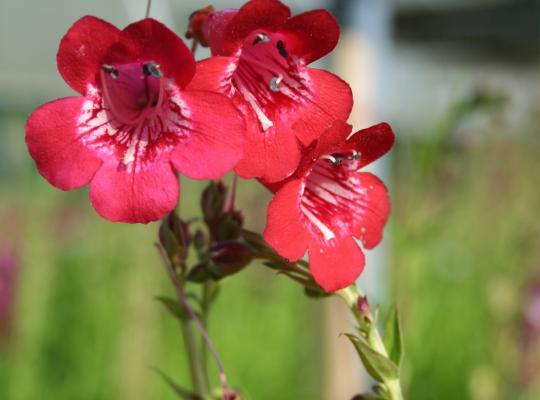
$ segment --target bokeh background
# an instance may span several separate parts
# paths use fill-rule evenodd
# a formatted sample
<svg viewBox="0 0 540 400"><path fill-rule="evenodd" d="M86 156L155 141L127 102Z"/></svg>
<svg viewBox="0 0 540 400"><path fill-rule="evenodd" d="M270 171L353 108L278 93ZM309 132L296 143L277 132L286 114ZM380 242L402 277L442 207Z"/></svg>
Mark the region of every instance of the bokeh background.
<svg viewBox="0 0 540 400"><path fill-rule="evenodd" d="M383 311L395 301L400 305L405 333L406 356L402 374L408 400L473 400L540 399L540 4L534 0L369 0L325 1L291 0L287 3L297 12L324 5L334 11L343 25L343 37L334 55L319 64L346 77L355 90L356 104L352 119L358 129L381 120L390 121L399 137L395 149L376 169L387 180L393 200L393 211L383 247L369 257L367 271L359 281ZM47 100L72 94L56 71L55 58L58 41L72 23L83 14L94 14L121 26L144 16L145 0L0 0L0 400L121 400L174 399L173 393L150 368L158 367L188 386L179 326L152 296L172 293L153 246L158 225L132 226L108 223L94 213L83 190L65 193L50 187L38 174L24 144L24 122L31 110ZM354 351L335 328L338 309L331 301L307 299L296 285L256 264L225 282L210 321L210 330L233 385L242 388L250 400L346 400L368 384L357 365L349 363ZM208 4L197 0L154 0L152 14L183 35L190 12ZM253 182L240 182L239 204L245 210L247 227L260 230L264 227L264 207L270 196ZM180 213L187 218L198 215L198 194L203 184L184 180ZM239 0L213 1L218 8L242 5Z"/></svg>

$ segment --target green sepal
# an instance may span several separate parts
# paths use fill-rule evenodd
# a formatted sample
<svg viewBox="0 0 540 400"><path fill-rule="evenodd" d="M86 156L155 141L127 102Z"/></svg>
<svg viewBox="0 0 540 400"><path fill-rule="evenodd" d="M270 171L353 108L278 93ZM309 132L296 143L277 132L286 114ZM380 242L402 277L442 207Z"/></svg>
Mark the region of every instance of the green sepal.
<svg viewBox="0 0 540 400"><path fill-rule="evenodd" d="M399 374L398 368L394 362L371 348L365 339L351 334L345 334L347 336L355 347L360 357L367 372L377 381L382 383L386 380L394 380L398 378Z"/></svg>
<svg viewBox="0 0 540 400"><path fill-rule="evenodd" d="M323 289L315 287L304 287L304 292L307 297L315 299L328 297L332 295L332 293L326 293Z"/></svg>
<svg viewBox="0 0 540 400"><path fill-rule="evenodd" d="M215 280L216 278L209 268L208 264L205 262L201 262L193 267L189 272L187 276L187 280L191 282L198 283L203 283L209 280Z"/></svg>

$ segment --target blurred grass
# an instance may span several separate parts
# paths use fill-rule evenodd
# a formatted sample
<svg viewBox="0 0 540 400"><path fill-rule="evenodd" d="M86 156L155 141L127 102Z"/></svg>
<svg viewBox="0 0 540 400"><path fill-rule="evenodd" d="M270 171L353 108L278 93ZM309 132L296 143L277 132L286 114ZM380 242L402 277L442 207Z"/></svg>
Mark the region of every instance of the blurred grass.
<svg viewBox="0 0 540 400"><path fill-rule="evenodd" d="M540 134L537 123L510 130L498 117L498 107L489 116L491 120L483 129L470 129L470 119L476 118L477 109L472 103L470 113L460 114L454 122L444 124L445 132L432 135L428 138L414 137L401 141L395 151L393 186L394 211L391 232L393 236L393 284L404 315L406 338L407 360L404 372L411 400L466 399L491 400L540 398L540 392L522 385L523 361L527 351L522 342L525 327L523 319L524 303L528 282L538 278L540 271L540 190L540 165L537 160L540 149ZM438 157L418 157L418 150L426 154L426 149ZM441 139L433 144L434 135Z"/></svg>
<svg viewBox="0 0 540 400"><path fill-rule="evenodd" d="M519 399L532 400L540 397L523 382L523 302L528 283L540 270L540 194L539 133L534 122L510 131L476 99L468 105L459 104L435 131L422 136L401 136L393 153L392 194L394 209L390 226L393 290L402 309L406 336L406 362L403 373L410 400L470 399L475 400ZM83 190L65 194L49 186L36 172L23 144L23 116L0 114L0 247L15 248L20 271L13 333L0 352L0 399L20 400L174 399L172 392L150 368L159 367L184 386L188 385L179 327L151 296L172 293L153 247L157 225L133 226L107 223L94 213ZM211 317L211 333L223 359L232 385L246 390L249 398L259 400L320 399L322 308L319 303L306 299L295 285L255 265L242 274L226 281ZM260 213L269 197L253 183L241 182L239 201L249 227L260 231L264 223ZM181 214L188 218L196 214L201 183L183 181ZM467 127L467 121L477 111L493 120L481 129Z"/></svg>
<svg viewBox="0 0 540 400"><path fill-rule="evenodd" d="M0 353L0 399L18 400L41 399L46 400L175 399L172 391L150 368L159 367L184 386L189 386L179 325L154 299L154 295L173 294L154 247L158 224L131 226L106 222L95 214L86 198L86 190L64 193L49 186L35 171L24 145L23 116L4 114L0 119L1 144L0 151L0 242L2 247L15 247L21 269L15 306L15 326L8 343ZM255 265L243 274L225 282L210 320L210 332L214 337L233 387L241 387L252 399L282 399L317 398L319 391L319 352L320 310L314 301L304 298L301 290L284 278L276 277L260 266ZM248 225L260 230L263 222L255 215L269 198L253 184L242 183L239 201L247 211ZM182 214L187 218L196 214L198 207L198 195L203 184L184 180L182 184Z"/></svg>

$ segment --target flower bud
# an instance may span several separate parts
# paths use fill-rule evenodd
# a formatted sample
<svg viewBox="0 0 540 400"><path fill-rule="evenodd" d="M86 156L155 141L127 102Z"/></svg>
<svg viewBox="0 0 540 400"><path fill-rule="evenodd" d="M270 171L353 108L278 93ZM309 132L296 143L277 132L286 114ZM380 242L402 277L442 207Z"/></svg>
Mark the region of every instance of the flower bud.
<svg viewBox="0 0 540 400"><path fill-rule="evenodd" d="M228 191L224 184L220 182L218 183L212 182L203 192L201 196L201 207L205 222L208 227L212 240L217 242L237 239L240 235L243 224L243 217L241 213L233 209L232 205L226 206L228 199Z"/></svg>
<svg viewBox="0 0 540 400"><path fill-rule="evenodd" d="M215 10L213 6L211 5L200 9L192 13L189 18L189 23L187 31L185 35L186 39L193 39L206 48L208 45L208 41L204 33L203 27L204 23L208 18Z"/></svg>
<svg viewBox="0 0 540 400"><path fill-rule="evenodd" d="M197 229L193 237L193 244L195 248L199 253L202 252L205 248L208 242L208 240L207 236L203 230L199 229Z"/></svg>
<svg viewBox="0 0 540 400"><path fill-rule="evenodd" d="M225 241L237 239L240 236L243 225L244 220L243 216L240 212L235 210L231 210L224 214L222 218L215 224L211 227L211 231L215 241Z"/></svg>
<svg viewBox="0 0 540 400"><path fill-rule="evenodd" d="M357 309L360 314L364 319L366 322L370 322L370 313L369 304L367 298L367 296L360 296L357 303Z"/></svg>
<svg viewBox="0 0 540 400"><path fill-rule="evenodd" d="M187 257L189 247L192 241L192 237L188 227L188 224L183 221L172 211L161 223L159 230L159 240L173 264L182 264Z"/></svg>
<svg viewBox="0 0 540 400"><path fill-rule="evenodd" d="M235 241L225 241L217 244L210 249L210 258L212 262L210 269L212 273L221 278L238 272L248 265L253 259L255 255L254 251L248 245Z"/></svg>
<svg viewBox="0 0 540 400"><path fill-rule="evenodd" d="M227 190L225 186L222 182L211 182L208 187L205 188L202 193L200 202L204 220L207 225L211 225L222 217L224 213L224 207L226 202Z"/></svg>

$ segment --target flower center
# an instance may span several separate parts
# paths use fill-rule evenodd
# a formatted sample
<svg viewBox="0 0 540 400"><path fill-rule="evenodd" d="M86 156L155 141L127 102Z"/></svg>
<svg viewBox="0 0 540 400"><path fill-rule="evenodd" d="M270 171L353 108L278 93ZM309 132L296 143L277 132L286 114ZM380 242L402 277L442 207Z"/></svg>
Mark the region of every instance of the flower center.
<svg viewBox="0 0 540 400"><path fill-rule="evenodd" d="M101 81L101 90L95 86L89 92L79 120L79 133L87 145L108 156L112 155L119 160L121 168L139 168L172 148L190 132L190 112L183 100L179 88L175 86L173 81L164 77L161 68L153 61L140 63L120 64L113 65L109 64L103 65L100 73Z"/></svg>
<svg viewBox="0 0 540 400"><path fill-rule="evenodd" d="M300 100L306 93L306 88L301 77L298 61L288 53L284 36L277 33L256 32L248 36L241 50L237 67L232 77L233 86L244 98L256 114L263 132L273 126L273 115L278 107L288 106Z"/></svg>
<svg viewBox="0 0 540 400"><path fill-rule="evenodd" d="M326 160L331 166L342 166L348 169L355 170L358 164L357 160L358 161L361 157L361 153L355 150L351 150L350 152L340 153L335 153L324 155L319 159Z"/></svg>
<svg viewBox="0 0 540 400"><path fill-rule="evenodd" d="M351 230L356 218L364 213L365 189L361 185L356 172L361 154L353 149L347 152L324 155L319 159L306 179L306 184L300 207L304 215L323 236L325 240L330 240L338 236L346 235Z"/></svg>
<svg viewBox="0 0 540 400"><path fill-rule="evenodd" d="M138 125L146 119L154 116L161 106L163 102L164 92L164 81L162 72L158 64L152 61L144 63L135 63L115 65L103 64L101 72L101 80L105 105L108 110L118 122L127 125Z"/></svg>

